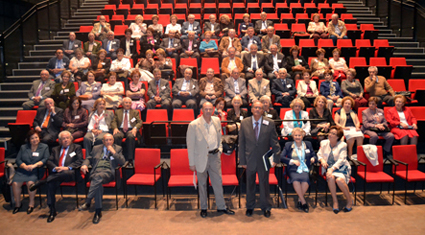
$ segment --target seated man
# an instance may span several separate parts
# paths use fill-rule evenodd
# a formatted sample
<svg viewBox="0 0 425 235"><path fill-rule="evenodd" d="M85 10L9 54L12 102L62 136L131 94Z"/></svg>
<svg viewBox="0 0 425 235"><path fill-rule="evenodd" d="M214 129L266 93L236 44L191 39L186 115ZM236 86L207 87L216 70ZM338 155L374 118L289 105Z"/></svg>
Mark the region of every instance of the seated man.
<svg viewBox="0 0 425 235"><path fill-rule="evenodd" d="M291 102L295 98L296 90L294 83L292 79L287 78L287 70L284 68L280 68L278 72L278 78L273 81L271 90L273 95L275 95L275 102L277 103L281 103L283 107L289 107Z"/></svg>
<svg viewBox="0 0 425 235"><path fill-rule="evenodd" d="M136 143L136 137L140 138L139 130L142 126L142 120L141 122L139 111L131 108L132 102L131 98L127 97L123 98L122 108L115 111L114 118L111 124L111 128L113 131L114 143L121 147L123 138L126 138L125 144L126 154L126 159L129 163L129 166L131 166L134 159Z"/></svg>
<svg viewBox="0 0 425 235"><path fill-rule="evenodd" d="M88 36L89 41L85 42L84 45L84 51L86 56L92 61L94 61L98 52L102 47L101 43L95 41L95 37L93 33L89 33Z"/></svg>
<svg viewBox="0 0 425 235"><path fill-rule="evenodd" d="M33 81L33 84L29 92L28 91L28 96L30 100L27 101L22 104L24 110L29 110L33 108L33 107L37 105L40 107L44 107L45 105L45 99L50 97L52 94L55 86L55 82L50 79L49 78L49 72L46 70L42 70L40 74L40 79Z"/></svg>
<svg viewBox="0 0 425 235"><path fill-rule="evenodd" d="M117 52L117 59L113 60L111 66L110 71L115 72L120 81L124 81L125 87L128 87L128 80L127 78L130 72L131 67L131 63L129 59L124 57L124 50L121 48L119 48Z"/></svg>
<svg viewBox="0 0 425 235"><path fill-rule="evenodd" d="M114 38L114 33L113 31L109 31L107 34L107 39L104 39L102 42L102 49L106 50L107 54L106 56L112 58L110 59L115 60L117 57L117 51L120 47L120 42L119 40Z"/></svg>
<svg viewBox="0 0 425 235"><path fill-rule="evenodd" d="M171 106L170 89L169 83L167 79L165 79L161 78L161 70L157 69L153 70L154 79L149 82L148 87L148 95L150 99L147 103L147 105L146 105L148 109L154 109L157 104L161 104L161 108L169 110Z"/></svg>
<svg viewBox="0 0 425 235"><path fill-rule="evenodd" d="M193 14L189 14L187 17L188 21L184 22L183 23L180 31L181 33L180 39L184 39L188 38L188 32L192 31L195 32L195 38L198 38L200 35L202 31L201 27L199 22L195 21L195 17Z"/></svg>
<svg viewBox="0 0 425 235"><path fill-rule="evenodd" d="M60 108L54 106L54 100L48 97L45 101L45 107L39 107L33 123L34 129L40 133L42 139L40 141L43 143L50 145L54 144L62 126L63 120L63 110Z"/></svg>
<svg viewBox="0 0 425 235"><path fill-rule="evenodd" d="M332 15L332 19L328 24L328 32L330 36L330 37L333 41L334 46L338 45L337 44L337 39L348 39L347 35L346 37L347 30L343 21L339 20L338 14L334 14Z"/></svg>
<svg viewBox="0 0 425 235"><path fill-rule="evenodd" d="M239 69L237 70L239 71L243 71L244 67L244 66L241 59L235 56L236 54L236 50L234 47L230 47L228 50L228 55L230 55L222 60L222 65L221 70L222 72L221 77L222 81L223 81L229 77L231 76L231 71L235 68ZM245 76L245 74L241 73L240 75L243 79Z"/></svg>
<svg viewBox="0 0 425 235"><path fill-rule="evenodd" d="M226 106L228 107L232 107L232 100L235 96L239 95L241 97L242 101L242 106L246 107L248 105L247 100L247 95L248 93L246 87L246 83L245 79L240 77L240 74L238 68L234 68L232 71L231 77L225 79L224 88L226 95L224 98L226 102Z"/></svg>
<svg viewBox="0 0 425 235"><path fill-rule="evenodd" d="M257 46L258 53L262 54L263 53L262 50L261 39L258 37L254 35L254 28L250 27L248 27L247 32L248 35L243 37L241 41L242 48L242 52L240 53L244 54L249 53L251 49L251 45L253 45L253 44Z"/></svg>
<svg viewBox="0 0 425 235"><path fill-rule="evenodd" d="M47 204L50 210L49 215L47 218L48 223L52 222L55 218L57 214L55 204L56 200L55 196L57 188L59 187L62 182L69 182L82 180L80 174L75 174L75 169L81 166L83 159L83 155L81 146L73 143L72 134L68 131L61 131L58 137L60 146L53 147L51 154L46 164L49 171L49 176L45 179L38 181L34 184L30 186L30 190L33 191L40 187L42 185L46 183L48 187L47 194Z"/></svg>
<svg viewBox="0 0 425 235"><path fill-rule="evenodd" d="M269 97L271 97L270 85L270 81L264 78L263 77L263 73L261 69L258 69L255 73L255 79L253 79L249 80L248 85L248 93L251 105L253 102L260 100L261 97L265 95Z"/></svg>
<svg viewBox="0 0 425 235"><path fill-rule="evenodd" d="M236 50L235 55L240 58L241 56L242 46L240 41L239 38L236 37L236 33L234 29L230 29L228 33L228 36L224 37L220 40L219 51L220 55L221 53L222 58L224 58L228 56L228 52L227 50L232 47L234 47Z"/></svg>
<svg viewBox="0 0 425 235"><path fill-rule="evenodd" d="M90 173L89 179L90 183L90 187L84 204L78 208L80 211L89 209L92 199L95 198L95 214L92 222L95 224L99 223L102 216L101 212L102 210L103 184L107 184L115 179L115 177L119 177L121 175L115 176L115 169L120 165L122 165L126 162L122 153L122 148L114 143L114 137L108 133L103 136L103 144L95 146L91 152L87 154L87 158L83 162L81 170L84 174L87 174L89 165L93 166ZM117 180L118 184L121 180Z"/></svg>
<svg viewBox="0 0 425 235"><path fill-rule="evenodd" d="M179 53L182 48L180 39L175 38L176 32L175 30L170 30L168 34L168 38L163 38L162 43L161 41L160 48L162 48L166 53L167 57L175 58L176 62L176 68L178 68L179 62Z"/></svg>
<svg viewBox="0 0 425 235"><path fill-rule="evenodd" d="M261 54L257 54L257 45L253 44L251 44L250 49L250 53L245 54L242 61L245 69L245 76L246 80L250 80L250 79L254 78L254 73L255 73L257 69L261 69L263 72L265 68L266 61L265 57ZM265 77L267 75L263 74L264 78Z"/></svg>
<svg viewBox="0 0 425 235"><path fill-rule="evenodd" d="M281 68L285 68L286 64L286 62L285 55L280 52L279 51L278 46L274 44L273 43L270 47L270 51L271 53L266 56L266 62L265 67L268 73L267 75L270 80L271 81L277 78L278 74L278 70Z"/></svg>
<svg viewBox="0 0 425 235"><path fill-rule="evenodd" d="M65 40L64 40L63 44L62 49L65 55L66 56L70 59L71 59L75 56L74 51L75 49L80 48L82 47L82 43L80 40L76 39L76 36L74 32L70 32L69 35L69 39Z"/></svg>
<svg viewBox="0 0 425 235"><path fill-rule="evenodd" d="M120 39L120 48L124 50L124 57L128 59L133 59L133 66L135 66L137 64L139 55L138 56L137 47L137 40L132 38L131 37L132 33L133 33L131 29L126 29L125 32L125 37Z"/></svg>
<svg viewBox="0 0 425 235"><path fill-rule="evenodd" d="M260 15L261 19L256 21L255 24L255 32L259 38L263 38L261 37L267 34L267 29L269 26L273 26L273 22L269 20L267 20L267 14L266 12L262 12Z"/></svg>
<svg viewBox="0 0 425 235"><path fill-rule="evenodd" d="M193 109L196 115L197 109L197 104L196 97L198 96L199 90L198 84L197 80L193 79L192 78L193 71L189 68L186 68L184 72L184 78L180 78L176 80L172 89L173 96L173 100L172 104L173 108L181 108L183 104L188 108Z"/></svg>
<svg viewBox="0 0 425 235"><path fill-rule="evenodd" d="M92 33L94 34L96 39L102 41L107 38L107 33L112 30L111 29L110 24L106 22L106 20L105 16L100 16L99 18L99 22L94 24L94 26L91 32Z"/></svg>
<svg viewBox="0 0 425 235"><path fill-rule="evenodd" d="M272 46L270 45L276 45L277 47L277 49L280 53L281 49L280 36L276 35L275 32L274 27L270 26L267 29L267 33L266 35L262 37L262 49L263 53L271 53L270 47Z"/></svg>
<svg viewBox="0 0 425 235"><path fill-rule="evenodd" d="M378 68L375 66L371 66L368 68L369 76L364 81L366 93L367 91L371 97L377 97L378 101L377 105L380 109L381 108L383 107L382 102L384 102L389 106L394 106L394 99L395 93L393 89L386 80L386 78L382 76L378 76Z"/></svg>
<svg viewBox="0 0 425 235"><path fill-rule="evenodd" d="M190 31L189 33L188 31L188 37L187 39L183 39L181 43L182 49L182 53L180 54L180 58L193 58L197 59L198 68L201 66L200 53L199 51L200 43L199 39L195 39L195 33L194 31Z"/></svg>
<svg viewBox="0 0 425 235"><path fill-rule="evenodd" d="M207 101L211 103L215 103L215 102L218 97L222 97L223 93L223 84L221 80L221 79L214 77L214 71L212 68L208 68L206 73L206 77L201 78L199 84L200 95L201 97L200 106L201 106Z"/></svg>
<svg viewBox="0 0 425 235"><path fill-rule="evenodd" d="M55 57L54 57L50 59L46 68L49 71L50 75L50 79L54 79L56 83L60 83L61 81L61 74L64 70L68 70L70 61L68 57L64 56L63 50L58 48L55 52Z"/></svg>
<svg viewBox="0 0 425 235"><path fill-rule="evenodd" d="M209 21L210 22L206 21L203 23L203 31L204 33L208 31L214 32L213 33L212 38L214 39L218 39L221 30L220 28L220 24L216 22L216 15L214 14L210 14L209 17ZM202 41L204 39L204 35L202 35L201 37Z"/></svg>

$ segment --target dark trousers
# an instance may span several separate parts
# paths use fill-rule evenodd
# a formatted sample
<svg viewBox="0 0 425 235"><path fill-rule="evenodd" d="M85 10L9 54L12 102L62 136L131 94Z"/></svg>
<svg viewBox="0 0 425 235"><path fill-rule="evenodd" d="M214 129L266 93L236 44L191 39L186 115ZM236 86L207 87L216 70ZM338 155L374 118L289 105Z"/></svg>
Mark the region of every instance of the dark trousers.
<svg viewBox="0 0 425 235"><path fill-rule="evenodd" d="M114 180L114 177L112 172L111 169L101 168L99 168L94 171L96 172L91 173L90 180L90 186L87 197L86 202L88 204L90 204L93 198L95 199L95 208L98 209L102 209L103 188L103 184L106 184Z"/></svg>
<svg viewBox="0 0 425 235"><path fill-rule="evenodd" d="M272 201L270 195L269 176L269 172L266 172L263 167L264 167L262 163L257 165L257 170L252 170L246 169L246 178L247 176L246 185L246 209L255 209L255 201L256 181L255 183L256 177L256 173L258 173L260 193L260 206L263 211L267 210L271 210L272 205Z"/></svg>
<svg viewBox="0 0 425 235"><path fill-rule="evenodd" d="M62 182L70 182L75 180L75 171L73 170L67 170L69 171L64 171L50 174L46 179L48 188L47 195L47 203L50 208L54 210L55 208L55 197L57 188L59 187Z"/></svg>
<svg viewBox="0 0 425 235"><path fill-rule="evenodd" d="M293 97L289 95L290 96L284 96L286 97L281 96L277 97L275 101L277 103L281 103L282 105L282 107L289 107L290 104L294 98Z"/></svg>
<svg viewBox="0 0 425 235"><path fill-rule="evenodd" d="M122 146L122 141L124 137L126 138L124 150L125 148L127 152L126 156L125 156L127 161L133 161L134 159L135 150L136 142L136 137L138 136L134 136L131 131L131 129L129 129L126 133L120 128L118 133L117 133L113 136L114 138L114 143L120 146Z"/></svg>
<svg viewBox="0 0 425 235"><path fill-rule="evenodd" d="M47 145L51 145L56 143L56 140L58 133L52 133L45 128L42 128L41 137L41 142L47 144Z"/></svg>

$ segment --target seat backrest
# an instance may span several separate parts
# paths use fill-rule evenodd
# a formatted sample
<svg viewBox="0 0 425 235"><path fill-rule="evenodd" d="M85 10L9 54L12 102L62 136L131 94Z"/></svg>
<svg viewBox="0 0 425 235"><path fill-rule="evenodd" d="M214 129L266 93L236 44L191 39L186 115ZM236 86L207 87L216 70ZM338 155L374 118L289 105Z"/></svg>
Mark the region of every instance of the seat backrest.
<svg viewBox="0 0 425 235"><path fill-rule="evenodd" d="M234 151L229 155L222 153L221 156L221 163L222 175L235 175L236 173L236 166L235 151Z"/></svg>
<svg viewBox="0 0 425 235"><path fill-rule="evenodd" d="M397 66L402 66L407 65L405 57L391 57L390 60L390 65L394 67Z"/></svg>
<svg viewBox="0 0 425 235"><path fill-rule="evenodd" d="M408 170L416 170L418 169L418 165L417 150L416 151L417 146L415 145L397 145L399 146L394 146L392 147L393 153L393 158L394 160L398 160L408 164ZM397 165L397 170L405 171L406 167L402 164Z"/></svg>
<svg viewBox="0 0 425 235"><path fill-rule="evenodd" d="M280 42L283 47L293 47L291 46L296 45L295 43L295 39L280 39Z"/></svg>
<svg viewBox="0 0 425 235"><path fill-rule="evenodd" d="M154 172L154 167L160 164L160 159L161 153L160 149L144 148L136 148L135 151L135 155L134 170L135 174L153 174ZM157 174L160 174L162 168L158 168L156 171Z"/></svg>
<svg viewBox="0 0 425 235"><path fill-rule="evenodd" d="M399 91L406 91L407 89L406 90L404 79L388 79L387 81L391 87L392 87L394 91L398 92Z"/></svg>
<svg viewBox="0 0 425 235"><path fill-rule="evenodd" d="M361 31L370 30L375 30L374 25L372 24L360 24L360 29Z"/></svg>
<svg viewBox="0 0 425 235"><path fill-rule="evenodd" d="M130 10L130 4L120 4L118 8L119 9L126 9Z"/></svg>
<svg viewBox="0 0 425 235"><path fill-rule="evenodd" d="M124 34L125 31L128 27L128 25L116 25L114 30L115 32L113 33L118 34Z"/></svg>
<svg viewBox="0 0 425 235"><path fill-rule="evenodd" d="M290 3L289 7L291 8L289 9L296 8L302 8L302 7L301 3Z"/></svg>
<svg viewBox="0 0 425 235"><path fill-rule="evenodd" d="M416 90L425 90L425 79L409 79L409 91L416 92Z"/></svg>
<svg viewBox="0 0 425 235"><path fill-rule="evenodd" d="M358 30L357 24L345 24L347 30Z"/></svg>
<svg viewBox="0 0 425 235"><path fill-rule="evenodd" d="M106 5L105 4L104 9L111 9L116 10L116 5L115 4L109 4L111 5Z"/></svg>
<svg viewBox="0 0 425 235"><path fill-rule="evenodd" d="M2 147L0 149L0 162L4 161L5 157L5 149L6 148ZM3 163L1 164L0 165L0 173L3 173L4 172L5 164Z"/></svg>
<svg viewBox="0 0 425 235"><path fill-rule="evenodd" d="M345 47L353 47L351 39L338 39L337 42L337 46L338 48Z"/></svg>
<svg viewBox="0 0 425 235"><path fill-rule="evenodd" d="M357 160L358 160L366 164L367 166L366 168L367 172L382 172L383 170L383 157L382 146L377 146L378 158L378 160L379 164L375 166L372 165L366 156L363 150L363 148L362 146L358 146L357 149ZM365 171L364 166L360 165L358 168L358 172L363 172Z"/></svg>
<svg viewBox="0 0 425 235"><path fill-rule="evenodd" d="M369 39L356 39L355 44L357 48L364 47L371 47L371 44Z"/></svg>
<svg viewBox="0 0 425 235"><path fill-rule="evenodd" d="M334 47L334 45L332 39L319 39L318 42L318 48L325 47Z"/></svg>
<svg viewBox="0 0 425 235"><path fill-rule="evenodd" d="M342 13L341 16L341 20L348 19L353 19L353 15L348 13Z"/></svg>
<svg viewBox="0 0 425 235"><path fill-rule="evenodd" d="M299 42L299 47L315 47L315 44L313 39L300 39Z"/></svg>
<svg viewBox="0 0 425 235"><path fill-rule="evenodd" d="M294 19L293 14L289 13L282 13L280 19Z"/></svg>
<svg viewBox="0 0 425 235"><path fill-rule="evenodd" d="M328 3L319 3L318 6L319 9L324 8L330 8L330 7Z"/></svg>
<svg viewBox="0 0 425 235"><path fill-rule="evenodd" d="M343 4L341 3L333 3L332 6L333 9L338 8L345 8Z"/></svg>
<svg viewBox="0 0 425 235"><path fill-rule="evenodd" d="M177 175L191 175L193 174L189 167L188 153L187 149L171 149L170 152L170 176Z"/></svg>
<svg viewBox="0 0 425 235"><path fill-rule="evenodd" d="M288 28L287 24L283 23L279 23L281 24L274 24L275 31L276 30L288 30Z"/></svg>
<svg viewBox="0 0 425 235"><path fill-rule="evenodd" d="M304 8L316 8L316 4L314 3L304 3Z"/></svg>
<svg viewBox="0 0 425 235"><path fill-rule="evenodd" d="M388 39L374 39L373 44L374 46L378 48L379 47L389 47L389 44Z"/></svg>
<svg viewBox="0 0 425 235"><path fill-rule="evenodd" d="M296 19L309 19L308 14L309 13L297 13L296 15Z"/></svg>
<svg viewBox="0 0 425 235"><path fill-rule="evenodd" d="M150 123L154 121L168 121L167 110L168 109L147 109L146 120L147 123Z"/></svg>
<svg viewBox="0 0 425 235"><path fill-rule="evenodd" d="M83 148L82 150L83 158L84 159L86 159L86 149Z"/></svg>
<svg viewBox="0 0 425 235"><path fill-rule="evenodd" d="M283 120L284 120L285 114L287 111L291 110L291 108L281 108L280 111L280 119Z"/></svg>
<svg viewBox="0 0 425 235"><path fill-rule="evenodd" d="M18 110L16 118L16 123L24 124L28 124L31 126L33 125L34 119L36 115L37 111L38 110Z"/></svg>
<svg viewBox="0 0 425 235"><path fill-rule="evenodd" d="M366 59L365 57L350 57L350 62L349 60L350 68L355 68L355 66L367 66Z"/></svg>
<svg viewBox="0 0 425 235"><path fill-rule="evenodd" d="M173 111L173 115L172 120L175 121L190 121L194 120L194 110L192 109L174 109Z"/></svg>
<svg viewBox="0 0 425 235"><path fill-rule="evenodd" d="M127 15L126 21L127 20L129 20L134 21L137 15L129 15L131 14Z"/></svg>
<svg viewBox="0 0 425 235"><path fill-rule="evenodd" d="M306 32L306 28L305 24L294 23L293 25L292 23L291 32Z"/></svg>
<svg viewBox="0 0 425 235"><path fill-rule="evenodd" d="M370 66L387 66L386 59L385 57L371 57L369 63Z"/></svg>
<svg viewBox="0 0 425 235"><path fill-rule="evenodd" d="M362 124L362 112L367 109L369 108L367 107L359 107L358 110L358 118L361 124Z"/></svg>
<svg viewBox="0 0 425 235"><path fill-rule="evenodd" d="M412 106L408 108L411 110L411 111L414 117L419 121L425 121L425 107L421 106Z"/></svg>

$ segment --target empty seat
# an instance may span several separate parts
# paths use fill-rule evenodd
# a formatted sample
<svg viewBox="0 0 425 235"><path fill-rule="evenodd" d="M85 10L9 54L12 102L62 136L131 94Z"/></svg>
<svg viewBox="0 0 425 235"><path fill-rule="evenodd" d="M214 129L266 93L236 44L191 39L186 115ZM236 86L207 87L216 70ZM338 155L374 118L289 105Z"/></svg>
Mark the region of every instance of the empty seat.
<svg viewBox="0 0 425 235"><path fill-rule="evenodd" d="M360 57L366 57L367 62L371 56L372 58L375 54L375 47L371 46L370 40L366 39L357 39L355 43L357 50L357 56Z"/></svg>
<svg viewBox="0 0 425 235"><path fill-rule="evenodd" d="M387 61L388 64L389 62L389 58L393 56L394 48L394 46L390 46L388 40L389 39L376 39L373 41L373 45L374 45L376 50L375 55L375 57L385 57Z"/></svg>
<svg viewBox="0 0 425 235"><path fill-rule="evenodd" d="M374 25L372 24L362 24L360 25L360 29L362 32L362 39L368 39L372 41L378 38L378 30L375 30Z"/></svg>
<svg viewBox="0 0 425 235"><path fill-rule="evenodd" d="M349 60L349 67L355 69L357 74L356 78L359 79L360 83L364 86L364 79L369 76L368 69L369 66L368 66L365 58L363 57L351 57Z"/></svg>
<svg viewBox="0 0 425 235"><path fill-rule="evenodd" d="M394 57L390 58L390 64L393 68L394 69L392 73L392 78L401 78L405 80L405 81L407 85L407 81L410 79L412 70L413 70L413 66L411 65L407 65L406 60L404 57Z"/></svg>
<svg viewBox="0 0 425 235"><path fill-rule="evenodd" d="M319 39L318 44L318 48L322 48L326 51L325 56L325 58L328 58L333 57L332 51L337 47L333 45L333 43L332 39Z"/></svg>
<svg viewBox="0 0 425 235"><path fill-rule="evenodd" d="M351 39L338 39L337 42L337 46L341 51L341 56L348 58L357 56L356 55L356 49L353 45Z"/></svg>
<svg viewBox="0 0 425 235"><path fill-rule="evenodd" d="M386 79L391 78L391 74L393 69L391 66L387 65L386 58L382 57L371 57L370 60L369 65L372 66L376 66L378 69L378 75L384 76Z"/></svg>
<svg viewBox="0 0 425 235"><path fill-rule="evenodd" d="M316 51L318 47L317 46L316 47L313 39L300 39L299 43L300 51L301 55L306 59L310 58L308 57L312 57L316 56Z"/></svg>

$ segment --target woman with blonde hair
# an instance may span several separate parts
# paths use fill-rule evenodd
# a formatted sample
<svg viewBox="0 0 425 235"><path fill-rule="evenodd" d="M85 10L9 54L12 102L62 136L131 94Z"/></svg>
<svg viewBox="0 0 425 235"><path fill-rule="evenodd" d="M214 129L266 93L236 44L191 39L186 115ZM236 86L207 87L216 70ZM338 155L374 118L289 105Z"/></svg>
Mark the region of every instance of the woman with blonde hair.
<svg viewBox="0 0 425 235"><path fill-rule="evenodd" d="M234 25L229 16L224 14L222 15L221 15L219 19L220 21L220 26L222 34L223 34L222 37L227 36L230 29L234 29Z"/></svg>
<svg viewBox="0 0 425 235"><path fill-rule="evenodd" d="M293 110L290 110L285 113L284 120L294 120L292 121L283 121L282 137L283 136L290 136L294 128L298 127L304 130L306 136L310 136L310 122L308 121L302 121L302 119L309 119L308 114L307 112L303 110L305 108L304 103L300 98L296 98L291 102L290 107Z"/></svg>
<svg viewBox="0 0 425 235"><path fill-rule="evenodd" d="M137 15L135 18L135 22L131 23L129 27L132 31L132 33L131 37L136 39L138 40L145 34L147 29L147 25L144 23L143 22L144 19L142 15Z"/></svg>

